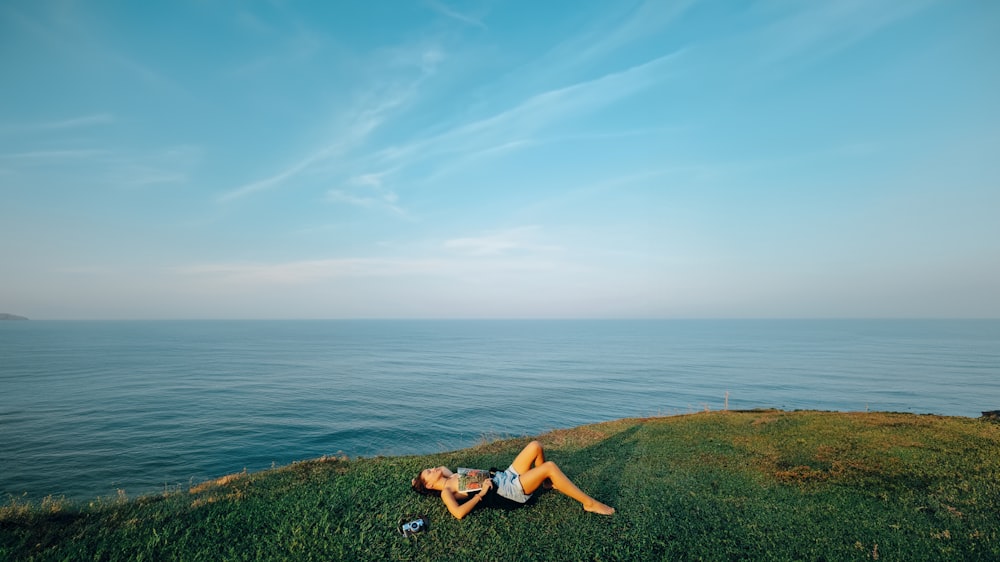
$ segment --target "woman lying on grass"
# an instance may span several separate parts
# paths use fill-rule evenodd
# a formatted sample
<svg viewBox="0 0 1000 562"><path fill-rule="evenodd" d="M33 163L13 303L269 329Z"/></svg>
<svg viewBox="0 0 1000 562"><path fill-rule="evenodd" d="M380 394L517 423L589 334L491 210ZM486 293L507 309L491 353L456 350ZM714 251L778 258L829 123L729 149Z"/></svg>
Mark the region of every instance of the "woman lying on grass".
<svg viewBox="0 0 1000 562"><path fill-rule="evenodd" d="M555 489L581 503L585 511L611 516L615 510L589 496L578 488L553 461L545 461L542 446L538 441L532 441L518 454L507 470L495 474L491 479L484 482L480 491L474 495L459 491L458 476L444 466L425 469L411 481L412 489L423 494L440 493L440 497L452 515L459 520L474 509L493 490L499 496L520 504L527 502L533 492L541 486Z"/></svg>

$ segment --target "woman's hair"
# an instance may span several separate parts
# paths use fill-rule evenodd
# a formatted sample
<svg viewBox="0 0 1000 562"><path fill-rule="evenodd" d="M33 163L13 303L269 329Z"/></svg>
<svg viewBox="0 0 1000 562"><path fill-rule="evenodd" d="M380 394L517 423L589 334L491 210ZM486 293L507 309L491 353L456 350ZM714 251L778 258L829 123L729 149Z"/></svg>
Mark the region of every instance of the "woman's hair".
<svg viewBox="0 0 1000 562"><path fill-rule="evenodd" d="M411 483L411 487L414 491L423 495L439 495L440 491L427 488L422 476L422 472L417 474L416 478L413 479Z"/></svg>

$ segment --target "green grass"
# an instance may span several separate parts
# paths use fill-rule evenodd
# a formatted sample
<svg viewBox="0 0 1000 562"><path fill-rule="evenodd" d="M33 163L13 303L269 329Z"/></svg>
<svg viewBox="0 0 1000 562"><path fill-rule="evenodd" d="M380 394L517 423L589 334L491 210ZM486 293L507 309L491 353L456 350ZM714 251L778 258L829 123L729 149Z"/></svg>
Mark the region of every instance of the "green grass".
<svg viewBox="0 0 1000 562"><path fill-rule="evenodd" d="M438 498L421 497L409 491L409 480L420 469L432 465L504 467L529 438L495 441L462 451L427 456L313 460L259 473L238 475L183 491L132 499L112 498L81 505L50 500L34 505L13 498L0 509L0 560L739 560L1000 560L1000 424L975 419L899 414L758 411L709 413L649 419L630 419L553 432L539 437L552 459L589 494L619 509L611 518L584 513L576 502L553 491L539 494L535 503L513 511L478 509L460 522L452 518ZM407 540L396 532L397 519L412 512L430 515L431 531Z"/></svg>

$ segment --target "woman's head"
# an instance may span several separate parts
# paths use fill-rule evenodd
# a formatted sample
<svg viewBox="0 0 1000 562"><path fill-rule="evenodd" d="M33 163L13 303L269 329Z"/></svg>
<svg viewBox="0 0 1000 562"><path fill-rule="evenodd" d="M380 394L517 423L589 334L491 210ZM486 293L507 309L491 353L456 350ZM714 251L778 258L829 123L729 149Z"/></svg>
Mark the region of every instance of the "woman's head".
<svg viewBox="0 0 1000 562"><path fill-rule="evenodd" d="M426 483L424 482L422 474L418 474L415 478L411 480L411 487L415 492L426 495L430 493L430 490L426 487Z"/></svg>
<svg viewBox="0 0 1000 562"><path fill-rule="evenodd" d="M440 492L439 484L443 477L443 471L447 469L443 467L423 469L415 478L411 480L411 488L415 491L422 494L435 494Z"/></svg>

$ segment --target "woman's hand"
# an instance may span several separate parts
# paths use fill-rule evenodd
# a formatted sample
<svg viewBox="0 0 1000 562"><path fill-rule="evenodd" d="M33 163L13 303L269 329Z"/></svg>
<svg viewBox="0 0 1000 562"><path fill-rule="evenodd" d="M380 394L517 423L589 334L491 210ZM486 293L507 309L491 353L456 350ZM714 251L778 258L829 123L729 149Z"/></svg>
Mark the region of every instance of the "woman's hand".
<svg viewBox="0 0 1000 562"><path fill-rule="evenodd" d="M477 494L478 497L483 498L486 496L489 491L493 486L493 480L486 480L483 484L481 490Z"/></svg>
<svg viewBox="0 0 1000 562"><path fill-rule="evenodd" d="M441 492L441 497L449 511L455 518L461 519L475 508L480 503L481 503L489 491L493 486L492 480L487 480L477 494L471 497L463 503L459 503L458 499L455 496L448 488L444 488Z"/></svg>

